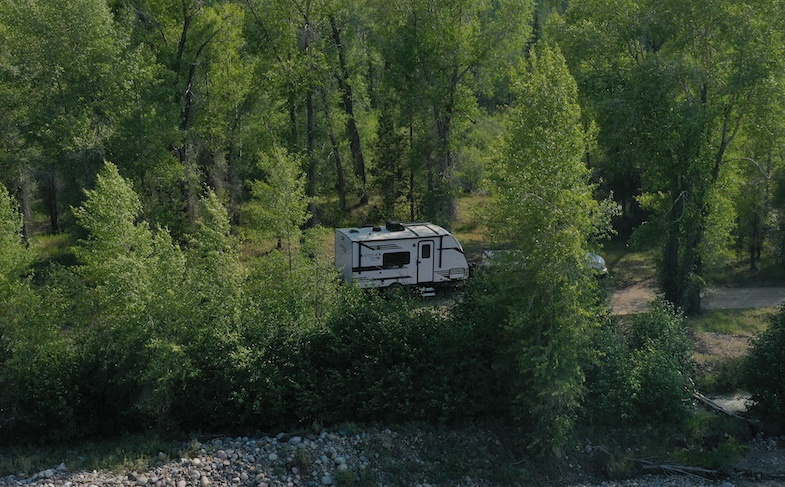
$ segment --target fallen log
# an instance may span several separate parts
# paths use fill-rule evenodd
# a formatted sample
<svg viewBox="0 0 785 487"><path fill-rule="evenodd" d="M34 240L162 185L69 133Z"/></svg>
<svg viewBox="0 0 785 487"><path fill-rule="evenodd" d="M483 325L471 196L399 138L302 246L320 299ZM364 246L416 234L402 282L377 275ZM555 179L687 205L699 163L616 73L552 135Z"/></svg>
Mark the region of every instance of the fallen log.
<svg viewBox="0 0 785 487"><path fill-rule="evenodd" d="M717 412L739 419L749 422L753 422L752 421L732 411L730 411L705 396L699 392L696 391L692 393L692 397L699 402L711 409Z"/></svg>
<svg viewBox="0 0 785 487"><path fill-rule="evenodd" d="M639 458L638 462L641 463L644 470L657 470L663 473L668 474L689 475L701 477L715 476L720 473L718 470L708 469L699 467L680 465L658 464L645 460L640 460Z"/></svg>

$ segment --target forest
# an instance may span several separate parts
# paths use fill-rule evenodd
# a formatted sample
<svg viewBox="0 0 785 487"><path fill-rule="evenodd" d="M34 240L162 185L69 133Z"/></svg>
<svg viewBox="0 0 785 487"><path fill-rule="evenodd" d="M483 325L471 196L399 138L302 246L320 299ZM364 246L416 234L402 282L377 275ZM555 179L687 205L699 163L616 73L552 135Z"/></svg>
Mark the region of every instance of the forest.
<svg viewBox="0 0 785 487"><path fill-rule="evenodd" d="M785 6L776 0L179 0L0 0L0 439L74 439L121 431L249 430L347 421L448 423L503 417L521 429L531 450L559 451L580 425L679 425L691 415L689 336L683 317L700 313L702 288L733 259L755 270L764 265L785 266ZM471 199L487 246L517 249L514 262L475 274L452 305L435 310L408 296L392 298L340 284L328 243L332 228L395 220L455 225L462 199ZM585 267L585 257L613 236L655 252L660 296L646 312L621 322L610 314L605 289ZM775 417L785 411L785 391L775 366L766 377L749 372L752 394ZM785 363L772 344L785 338L782 316L752 355L764 364Z"/></svg>

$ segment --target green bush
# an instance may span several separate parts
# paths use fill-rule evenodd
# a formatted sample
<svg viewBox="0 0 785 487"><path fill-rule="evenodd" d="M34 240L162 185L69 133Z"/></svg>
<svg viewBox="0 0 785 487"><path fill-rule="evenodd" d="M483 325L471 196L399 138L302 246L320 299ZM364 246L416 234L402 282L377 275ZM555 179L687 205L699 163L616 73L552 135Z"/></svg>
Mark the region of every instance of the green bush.
<svg viewBox="0 0 785 487"><path fill-rule="evenodd" d="M321 397L313 413L325 422L356 421L379 421L392 422L417 420L443 422L480 415L486 407L488 397L496 397L490 391L490 362L479 347L475 331L470 324L450 320L446 314L429 308L419 308L414 301L403 298L385 300L378 296L353 292L325 328L314 336L308 354Z"/></svg>
<svg viewBox="0 0 785 487"><path fill-rule="evenodd" d="M594 422L604 424L678 424L689 417L692 386L691 373L690 344L682 315L663 299L659 298L650 304L650 310L631 319L628 327L623 329L611 323L595 335L596 360L586 376L589 394L586 404Z"/></svg>
<svg viewBox="0 0 785 487"><path fill-rule="evenodd" d="M763 415L785 427L785 381L785 307L783 305L771 319L769 328L756 336L753 341L752 348L742 367L742 383L751 394L757 410Z"/></svg>
<svg viewBox="0 0 785 487"><path fill-rule="evenodd" d="M33 340L23 339L16 342L12 358L4 363L0 375L0 411L0 439L6 440L24 437L43 440L40 432L47 432L46 441L72 438L80 434L75 421L80 402L77 354L67 341L47 338L40 334Z"/></svg>

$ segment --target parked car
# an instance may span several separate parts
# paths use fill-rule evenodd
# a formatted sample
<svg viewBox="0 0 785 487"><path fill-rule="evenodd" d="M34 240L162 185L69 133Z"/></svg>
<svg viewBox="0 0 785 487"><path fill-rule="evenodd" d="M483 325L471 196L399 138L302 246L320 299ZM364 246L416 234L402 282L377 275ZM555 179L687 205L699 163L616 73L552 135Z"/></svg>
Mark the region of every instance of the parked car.
<svg viewBox="0 0 785 487"><path fill-rule="evenodd" d="M603 257L597 254L589 253L588 256L588 264L595 274L600 277L608 275L608 269L605 261Z"/></svg>
<svg viewBox="0 0 785 487"><path fill-rule="evenodd" d="M519 251L511 250L484 250L482 258L481 267L486 268L491 267L495 261L518 264L519 260L512 257ZM593 273L599 277L607 276L608 272L606 262L602 256L594 253L587 253L587 266ZM502 259L511 259L506 261Z"/></svg>

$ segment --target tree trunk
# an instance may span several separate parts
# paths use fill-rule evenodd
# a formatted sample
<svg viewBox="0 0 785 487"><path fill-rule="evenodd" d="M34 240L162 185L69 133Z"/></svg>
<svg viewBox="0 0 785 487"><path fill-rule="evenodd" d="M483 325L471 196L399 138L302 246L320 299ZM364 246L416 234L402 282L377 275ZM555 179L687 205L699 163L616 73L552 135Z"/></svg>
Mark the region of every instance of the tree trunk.
<svg viewBox="0 0 785 487"><path fill-rule="evenodd" d="M697 225L693 225L687 232L687 242L684 259L682 266L684 274L682 296L680 304L685 314L693 316L701 313L701 300L702 284L701 280L703 275L702 260L699 249L705 234L705 219L701 218Z"/></svg>
<svg viewBox="0 0 785 487"><path fill-rule="evenodd" d="M56 175L50 173L45 176L44 195L45 204L49 214L50 228L51 233L56 234L60 232L59 212L58 203L58 196L57 179Z"/></svg>
<svg viewBox="0 0 785 487"><path fill-rule="evenodd" d="M337 179L338 177L337 187L339 198L339 203L341 211L345 211L347 207L346 198L346 188L344 172L340 150L340 145L333 129L332 116L327 95L325 89L320 90L324 106L329 135L333 151L333 155L336 165Z"/></svg>
<svg viewBox="0 0 785 487"><path fill-rule="evenodd" d="M760 258L760 246L763 245L759 242L762 240L760 236L761 230L760 217L756 208L754 212L753 212L751 233L750 238L749 248L750 270L754 271L758 271L758 262Z"/></svg>
<svg viewBox="0 0 785 487"><path fill-rule="evenodd" d="M307 129L306 133L307 143L307 176L306 193L309 199L308 208L310 215L307 225L310 228L315 227L319 222L316 212L316 208L314 199L316 195L317 175L317 163L315 153L315 116L313 104L313 89L311 86L306 95L306 103Z"/></svg>
<svg viewBox="0 0 785 487"><path fill-rule="evenodd" d="M238 151L235 145L234 138L232 138L227 149L227 180L229 195L229 210L231 221L235 224L239 224L240 210L240 203L242 191L242 183L238 177L235 159L235 156Z"/></svg>
<svg viewBox="0 0 785 487"><path fill-rule="evenodd" d="M308 228L314 228L319 222L315 201L317 182L317 164L315 152L315 125L314 98L315 88L313 82L309 81L309 86L306 95L306 135L307 157L307 172L306 193L309 199L308 210L310 216L306 224ZM304 44L303 49L309 60L308 68L311 72L314 68L310 60L314 31L314 26L310 23L309 14L310 10L308 8L300 13L304 16L303 35L304 33Z"/></svg>
<svg viewBox="0 0 785 487"><path fill-rule="evenodd" d="M410 214L410 221L414 221L416 217L415 187L415 177L414 166L410 160L409 167L409 190L408 195ZM410 120L409 129L409 146L412 147L414 142L413 127L412 123Z"/></svg>
<svg viewBox="0 0 785 487"><path fill-rule="evenodd" d="M453 115L452 98L447 106L441 109L435 107L435 116L437 133L439 138L438 143L439 148L436 156L435 173L429 183L430 189L429 202L429 216L443 225L448 226L450 222L454 221L456 213L456 204L453 189L452 172L454 168L454 153L451 147Z"/></svg>
<svg viewBox="0 0 785 487"><path fill-rule="evenodd" d="M354 163L355 173L361 181L361 191L360 198L363 205L368 204L367 181L364 158L359 132L357 126L354 112L353 93L349 80L348 70L346 66L345 54L341 40L340 32L333 16L330 20L332 31L334 41L338 52L340 72L335 75L339 87L342 93L343 104L345 112L347 116L346 128L349 138L352 157Z"/></svg>
<svg viewBox="0 0 785 487"><path fill-rule="evenodd" d="M666 300L677 305L680 300L680 284L681 278L679 270L680 268L679 256L680 250L680 239L678 233L678 229L671 227L663 250L661 277L660 285Z"/></svg>
<svg viewBox="0 0 785 487"><path fill-rule="evenodd" d="M32 212L30 189L30 183L29 179L22 169L20 171L16 182L17 192L17 196L23 220L22 233L23 240L27 245L31 236Z"/></svg>

